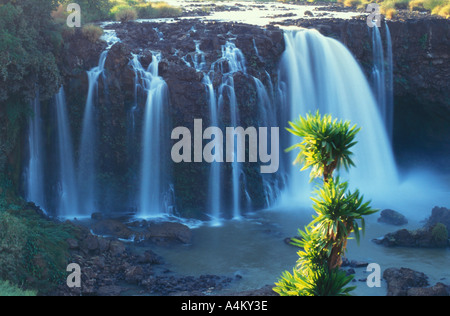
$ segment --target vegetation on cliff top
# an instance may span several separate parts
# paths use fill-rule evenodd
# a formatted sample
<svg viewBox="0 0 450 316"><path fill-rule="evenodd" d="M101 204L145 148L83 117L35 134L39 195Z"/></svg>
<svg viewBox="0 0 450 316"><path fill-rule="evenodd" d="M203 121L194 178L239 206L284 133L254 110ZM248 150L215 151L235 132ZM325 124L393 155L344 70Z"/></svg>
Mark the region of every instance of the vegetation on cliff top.
<svg viewBox="0 0 450 316"><path fill-rule="evenodd" d="M446 18L450 18L450 0L376 0L375 2L380 5L380 9L382 14L386 15L387 18L392 18L397 12L397 10L406 10L424 12L428 12L434 15L438 15ZM359 9L365 10L365 9L369 3L373 3L375 1L369 0L307 0L307 2L319 2L342 3L348 7L355 7ZM277 1L288 2L284 0L279 0Z"/></svg>
<svg viewBox="0 0 450 316"><path fill-rule="evenodd" d="M111 20L124 21L124 22L137 19L163 18L180 16L182 12L182 8L171 6L164 2L148 2L144 0L79 0L76 2L80 5L81 11L81 19L83 24L99 21ZM68 0L62 0L57 10L53 12L53 17L64 22L68 15L66 8L68 6L66 5L74 1Z"/></svg>

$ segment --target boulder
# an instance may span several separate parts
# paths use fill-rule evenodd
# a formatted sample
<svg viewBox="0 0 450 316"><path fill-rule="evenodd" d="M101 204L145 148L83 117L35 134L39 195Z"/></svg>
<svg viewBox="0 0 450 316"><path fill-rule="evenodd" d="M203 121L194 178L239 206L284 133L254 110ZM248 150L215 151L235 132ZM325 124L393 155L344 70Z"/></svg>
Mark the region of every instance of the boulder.
<svg viewBox="0 0 450 316"><path fill-rule="evenodd" d="M417 288L424 287L428 286L428 277L424 273L418 272L408 268L389 268L384 271L383 276L387 283L387 296L406 296L410 288Z"/></svg>
<svg viewBox="0 0 450 316"><path fill-rule="evenodd" d="M388 247L405 247L428 248L444 248L450 245L447 239L437 238L435 232L434 227L427 227L422 229L412 230L402 229L395 232L386 234L384 237L378 239L374 239L373 242Z"/></svg>
<svg viewBox="0 0 450 316"><path fill-rule="evenodd" d="M429 287L428 278L424 273L419 272L406 268L389 268L384 271L383 276L387 283L387 290L388 288L387 296L450 296L450 287L440 282L433 286Z"/></svg>
<svg viewBox="0 0 450 316"><path fill-rule="evenodd" d="M175 242L187 244L191 242L192 236L192 232L190 228L180 223L170 222L164 222L160 223L151 223L147 229L147 231L145 235L146 239L158 244L169 244Z"/></svg>
<svg viewBox="0 0 450 316"><path fill-rule="evenodd" d="M439 282L435 285L431 287L419 288L412 288L408 289L407 294L407 296L450 296L450 286L444 284Z"/></svg>
<svg viewBox="0 0 450 316"><path fill-rule="evenodd" d="M386 209L381 212L380 217L379 219L378 217L378 222L399 226L404 225L408 223L408 221L405 216L398 212L390 209Z"/></svg>
<svg viewBox="0 0 450 316"><path fill-rule="evenodd" d="M152 251L150 250L146 250L148 251L145 251L143 255L142 255L137 258L137 262L143 264L161 264L163 263L163 259L158 255Z"/></svg>
<svg viewBox="0 0 450 316"><path fill-rule="evenodd" d="M125 273L125 278L126 282L133 284L139 284L142 279L144 275L144 271L142 267L140 266L132 266L126 270Z"/></svg>
<svg viewBox="0 0 450 316"><path fill-rule="evenodd" d="M94 224L93 228L93 232L96 234L106 236L110 236L123 239L129 239L136 234L123 223L117 220L111 219L106 219L98 222Z"/></svg>
<svg viewBox="0 0 450 316"><path fill-rule="evenodd" d="M426 224L427 227L435 226L436 224L441 223L445 225L447 229L447 231L450 231L450 209L448 209L444 207L435 207L432 209L432 213L428 220Z"/></svg>

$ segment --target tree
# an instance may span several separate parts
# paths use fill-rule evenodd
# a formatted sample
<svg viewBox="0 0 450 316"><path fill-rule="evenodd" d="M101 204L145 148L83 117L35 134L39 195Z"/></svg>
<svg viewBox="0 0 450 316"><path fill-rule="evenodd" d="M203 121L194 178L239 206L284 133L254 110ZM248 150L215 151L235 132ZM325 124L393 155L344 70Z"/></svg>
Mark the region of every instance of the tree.
<svg viewBox="0 0 450 316"><path fill-rule="evenodd" d="M372 214L378 211L370 208L370 202L363 203L363 199L358 190L352 193L348 189L348 183L333 177L333 172L343 166L347 169L354 164L351 158L352 154L350 150L356 143L355 138L360 129L355 126L350 127L350 122L345 122L333 120L330 114L322 117L318 111L315 115L310 114L294 122L289 122L291 128L288 129L291 133L302 138L302 142L298 143L286 150L301 149L294 163L303 164L302 170L313 168L310 175L312 180L323 176L323 185L317 189L313 198L313 208L317 215L313 216L313 220L303 231L299 230L300 239L294 239L293 244L304 250L298 252L299 258L292 274L285 271L273 290L281 295L312 295L317 296L340 295L348 295L355 287L346 287L353 278L340 269L342 258L345 252L349 235L353 232L358 243L360 239L360 229L364 232L365 228L364 216Z"/></svg>
<svg viewBox="0 0 450 316"><path fill-rule="evenodd" d="M289 122L290 128L286 129L291 133L302 138L302 142L293 145L286 151L290 151L296 148L301 149L294 163L304 165L301 170L305 170L311 167L311 179L323 176L325 182L328 182L334 171L342 166L347 170L351 166L355 166L351 158L352 154L350 150L356 143L355 138L360 129L355 126L350 127L350 122L337 121L332 119L331 115L325 115L322 117L318 110L315 115L307 114L306 118L301 117L294 122Z"/></svg>

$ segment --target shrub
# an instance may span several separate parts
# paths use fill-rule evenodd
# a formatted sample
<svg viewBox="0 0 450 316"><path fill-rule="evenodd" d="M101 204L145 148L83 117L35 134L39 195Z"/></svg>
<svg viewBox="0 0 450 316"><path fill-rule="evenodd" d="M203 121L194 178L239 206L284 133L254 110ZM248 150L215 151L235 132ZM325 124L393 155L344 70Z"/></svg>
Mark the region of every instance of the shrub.
<svg viewBox="0 0 450 316"><path fill-rule="evenodd" d="M385 9L384 13L387 19L391 19L397 15L397 10L393 8L390 8L386 10Z"/></svg>
<svg viewBox="0 0 450 316"><path fill-rule="evenodd" d="M141 4L136 6L137 11L139 19L167 18L176 17L180 16L182 12L181 8L171 6L164 2L158 2L156 3L149 3Z"/></svg>
<svg viewBox="0 0 450 316"><path fill-rule="evenodd" d="M441 223L437 223L432 230L432 235L433 241L434 241L439 244L444 243L448 240L449 234L448 236L448 231L445 225Z"/></svg>
<svg viewBox="0 0 450 316"><path fill-rule="evenodd" d="M362 3L361 0L345 0L343 1L344 5L344 6L348 7L352 7L360 5Z"/></svg>
<svg viewBox="0 0 450 316"><path fill-rule="evenodd" d="M448 19L450 18L450 4L448 4L444 6L438 6L432 10L432 13L435 14L439 15Z"/></svg>
<svg viewBox="0 0 450 316"><path fill-rule="evenodd" d="M132 21L137 19L138 15L136 9L133 8L128 6L120 6L115 8L116 9L112 11L112 15L113 13L116 21L127 22Z"/></svg>
<svg viewBox="0 0 450 316"><path fill-rule="evenodd" d="M82 32L83 36L93 43L96 43L100 38L103 34L103 29L99 27L92 24L88 24L82 27Z"/></svg>
<svg viewBox="0 0 450 316"><path fill-rule="evenodd" d="M424 6L424 0L413 0L409 2L409 8L411 11L416 10L421 11L425 9Z"/></svg>

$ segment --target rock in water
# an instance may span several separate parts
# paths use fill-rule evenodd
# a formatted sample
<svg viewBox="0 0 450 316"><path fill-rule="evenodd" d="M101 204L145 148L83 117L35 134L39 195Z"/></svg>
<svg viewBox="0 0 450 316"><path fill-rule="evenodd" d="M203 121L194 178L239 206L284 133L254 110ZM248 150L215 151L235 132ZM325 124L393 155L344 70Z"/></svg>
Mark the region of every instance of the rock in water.
<svg viewBox="0 0 450 316"><path fill-rule="evenodd" d="M432 213L426 225L427 227L431 227L437 225L435 224L441 223L446 226L447 230L450 231L450 209L448 209L444 207L435 207L432 209Z"/></svg>
<svg viewBox="0 0 450 316"><path fill-rule="evenodd" d="M162 223L153 223L149 225L148 230L145 235L146 239L159 244L169 244L175 242L180 242L186 244L190 243L192 238L192 232L190 228L180 223L170 222L164 222Z"/></svg>
<svg viewBox="0 0 450 316"><path fill-rule="evenodd" d="M390 209L386 209L381 212L380 217L377 222L380 222L398 226L404 225L408 223L408 221L405 216L398 212Z"/></svg>
<svg viewBox="0 0 450 316"><path fill-rule="evenodd" d="M383 274L383 278L386 280L388 289L387 296L450 296L450 287L440 282L433 286L429 287L428 278L424 273L419 272L406 268L387 268Z"/></svg>

